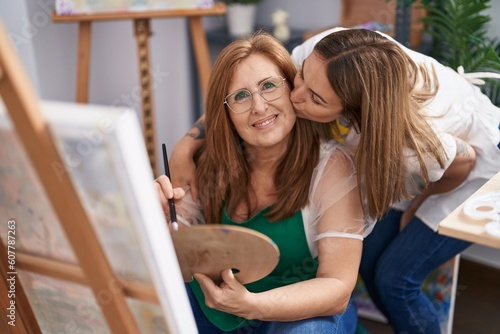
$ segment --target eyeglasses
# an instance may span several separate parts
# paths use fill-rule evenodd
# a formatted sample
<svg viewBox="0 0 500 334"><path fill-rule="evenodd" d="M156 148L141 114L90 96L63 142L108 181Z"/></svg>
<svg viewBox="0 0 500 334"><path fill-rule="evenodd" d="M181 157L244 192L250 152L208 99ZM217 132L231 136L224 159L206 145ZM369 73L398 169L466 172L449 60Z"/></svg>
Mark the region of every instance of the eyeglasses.
<svg viewBox="0 0 500 334"><path fill-rule="evenodd" d="M246 89L241 89L226 96L224 102L229 108L233 112L237 114L243 113L249 110L253 107L253 94L258 93L262 98L268 102L274 101L282 96L284 91L284 82L286 79L280 76L276 76L267 79L261 83L256 91L252 92Z"/></svg>

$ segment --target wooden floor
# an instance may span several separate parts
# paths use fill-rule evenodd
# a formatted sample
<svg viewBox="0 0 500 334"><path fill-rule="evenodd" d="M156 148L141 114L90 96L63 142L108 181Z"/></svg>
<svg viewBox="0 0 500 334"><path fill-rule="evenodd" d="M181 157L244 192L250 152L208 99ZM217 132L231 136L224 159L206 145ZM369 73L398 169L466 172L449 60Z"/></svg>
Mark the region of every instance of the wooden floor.
<svg viewBox="0 0 500 334"><path fill-rule="evenodd" d="M462 259L460 262L456 296L455 311L452 334L500 334L500 269L497 269L470 261ZM387 325L360 318L360 323L367 329L370 334L391 334L395 332Z"/></svg>

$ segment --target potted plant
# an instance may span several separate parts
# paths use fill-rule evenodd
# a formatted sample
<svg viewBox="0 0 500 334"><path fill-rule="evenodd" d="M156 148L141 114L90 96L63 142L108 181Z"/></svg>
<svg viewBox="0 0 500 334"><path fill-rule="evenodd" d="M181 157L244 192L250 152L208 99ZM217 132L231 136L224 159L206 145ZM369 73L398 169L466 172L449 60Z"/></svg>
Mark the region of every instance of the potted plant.
<svg viewBox="0 0 500 334"><path fill-rule="evenodd" d="M431 55L442 63L456 70L461 66L466 73L475 72L489 72L500 73L500 43L487 37L487 25L491 18L483 12L490 7L490 0L420 0L427 14L422 20L425 25L425 31L433 37ZM485 85L480 86L481 90L488 96L495 105L500 106L500 82L496 79L485 79ZM410 6L419 0L396 0L399 6Z"/></svg>
<svg viewBox="0 0 500 334"><path fill-rule="evenodd" d="M254 29L255 25L256 11L257 4L263 0L222 0L222 2L226 4L227 8L226 16L226 20L228 32L231 36L236 37L252 33Z"/></svg>
<svg viewBox="0 0 500 334"><path fill-rule="evenodd" d="M432 56L444 64L456 70L462 66L466 73L475 72L489 72L500 73L500 56L498 51L500 47L497 42L487 37L487 24L492 18L484 13L490 6L490 0L432 0L426 5L427 17L423 19L426 29L433 37L433 45ZM495 105L500 106L500 82L496 79L485 79L485 84L480 86L481 90L490 98Z"/></svg>

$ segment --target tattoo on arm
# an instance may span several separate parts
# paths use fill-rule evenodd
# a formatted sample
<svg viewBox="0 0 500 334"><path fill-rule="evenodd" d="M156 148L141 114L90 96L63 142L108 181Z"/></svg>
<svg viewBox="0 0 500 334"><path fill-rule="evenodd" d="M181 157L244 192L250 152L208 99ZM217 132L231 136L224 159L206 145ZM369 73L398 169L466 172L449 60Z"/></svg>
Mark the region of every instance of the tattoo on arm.
<svg viewBox="0 0 500 334"><path fill-rule="evenodd" d="M205 123L203 119L201 119L196 122L193 127L186 135L187 136L191 137L194 139L201 139L199 140L205 139ZM195 130L198 129L198 131Z"/></svg>
<svg viewBox="0 0 500 334"><path fill-rule="evenodd" d="M470 157L470 154L466 146L462 141L456 140L457 146L457 155L466 157Z"/></svg>

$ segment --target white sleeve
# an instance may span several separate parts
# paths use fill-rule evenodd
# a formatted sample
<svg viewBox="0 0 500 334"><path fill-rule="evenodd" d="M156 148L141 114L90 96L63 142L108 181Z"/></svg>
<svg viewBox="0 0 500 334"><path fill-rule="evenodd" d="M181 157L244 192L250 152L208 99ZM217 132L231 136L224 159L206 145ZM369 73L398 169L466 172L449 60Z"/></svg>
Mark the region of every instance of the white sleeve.
<svg viewBox="0 0 500 334"><path fill-rule="evenodd" d="M333 141L322 146L322 156L318 165L315 170L310 188L309 201L309 206L310 218L308 223L312 225L308 228L314 228L316 234L315 241L327 237L339 237L360 239L361 240L371 232L375 221L368 218L366 205L359 202L353 204L353 200L343 201L347 195L353 195L359 198L359 189L351 153L341 146ZM339 219L335 219L335 215L332 216L332 210L329 211L329 219L322 219L324 214L330 209L337 210L342 213ZM346 204L355 206L345 208Z"/></svg>
<svg viewBox="0 0 500 334"><path fill-rule="evenodd" d="M445 161L444 168L441 167L438 162L434 157L435 156L427 155L424 157L425 163L427 169L430 182L435 182L439 180L443 175L445 171L450 165L455 158L457 149L455 140L453 136L449 134L445 133L437 133L438 138L442 145L445 152ZM417 158L413 151L408 150L406 154L407 154L407 165L408 173L414 177L417 176L421 176L420 166Z"/></svg>
<svg viewBox="0 0 500 334"><path fill-rule="evenodd" d="M203 209L201 205L193 200L189 186L184 187L185 192L185 196L180 202L176 204L176 209L177 219L179 223L182 223L187 226L200 225L206 224L203 213Z"/></svg>

